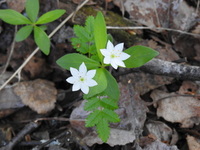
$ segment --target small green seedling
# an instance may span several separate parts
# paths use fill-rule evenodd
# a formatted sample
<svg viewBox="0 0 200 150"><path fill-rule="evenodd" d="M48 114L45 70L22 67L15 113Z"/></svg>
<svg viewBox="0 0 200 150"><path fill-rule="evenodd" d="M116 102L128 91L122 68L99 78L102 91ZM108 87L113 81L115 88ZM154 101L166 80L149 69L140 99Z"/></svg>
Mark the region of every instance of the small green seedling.
<svg viewBox="0 0 200 150"><path fill-rule="evenodd" d="M107 70L107 66L112 66L115 70L119 67L130 68L140 67L152 59L160 53L150 48L142 46L133 46L123 51L124 45L123 43L117 44L115 47L112 43L110 39L110 35L107 34L106 26L103 14L100 11L95 18L91 16L88 17L84 26L74 25L74 32L76 37L71 39L73 47L81 54L76 53L68 54L63 56L57 60L57 64L63 68L70 70L72 76L65 80L74 86L72 86L72 91L76 91L80 89L84 94L83 96L87 101L84 107L85 111L91 111L91 112L86 119L85 127L91 127L96 126L97 133L104 143L108 140L110 134L110 130L109 123L116 123L120 121L119 117L115 111L118 107L118 102L120 95L120 91L117 82L110 72Z"/></svg>
<svg viewBox="0 0 200 150"><path fill-rule="evenodd" d="M17 33L15 39L17 42L25 40L31 33L33 30L34 34L34 39L37 45L41 50L44 54L48 55L50 51L50 40L46 33L44 31L45 26L43 24L49 23L56 20L57 19L62 16L65 12L65 10L59 9L53 10L48 12L44 14L40 17L38 19L39 7L39 0L26 0L26 5L25 5L27 17L24 16L15 10L9 9L0 10L0 19L1 19L5 22L14 25L26 25L20 29Z"/></svg>

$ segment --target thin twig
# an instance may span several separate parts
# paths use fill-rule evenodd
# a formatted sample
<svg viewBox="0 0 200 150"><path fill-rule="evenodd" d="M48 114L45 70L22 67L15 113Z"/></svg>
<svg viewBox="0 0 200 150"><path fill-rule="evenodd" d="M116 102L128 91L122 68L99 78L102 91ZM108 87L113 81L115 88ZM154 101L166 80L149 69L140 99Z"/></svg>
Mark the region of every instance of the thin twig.
<svg viewBox="0 0 200 150"><path fill-rule="evenodd" d="M163 30L177 32L183 34L185 34L195 36L200 37L200 35L199 34L191 33L185 31L174 29L169 28L157 27L144 27L140 26L132 27L119 27L111 26L107 26L107 29L111 29L124 30L135 30L142 29L142 30L146 29L150 29L153 30L151 29L156 30Z"/></svg>
<svg viewBox="0 0 200 150"><path fill-rule="evenodd" d="M158 15L156 2L158 1L154 2L156 1L154 0L153 4L154 6L154 10L155 12L158 25L159 26L161 26L161 23Z"/></svg>
<svg viewBox="0 0 200 150"><path fill-rule="evenodd" d="M24 138L25 135L29 133L35 129L39 127L40 124L39 123L31 122L30 123L26 125L23 129L24 130L22 130L8 143L9 144L1 148L0 149L1 150L12 150L15 145Z"/></svg>
<svg viewBox="0 0 200 150"><path fill-rule="evenodd" d="M2 72L1 71L0 79L5 72L9 64L14 50L15 45L16 41L15 43L15 37L17 30L17 26L15 26L15 29L13 41L11 45L11 49L6 63Z"/></svg>
<svg viewBox="0 0 200 150"><path fill-rule="evenodd" d="M47 121L51 120L64 121L81 121L81 122L86 120L84 119L73 119L61 117L51 117L49 118L39 118L34 121L36 122L40 121L44 121L47 120L45 121L49 120Z"/></svg>
<svg viewBox="0 0 200 150"><path fill-rule="evenodd" d="M63 132L57 136L41 144L36 146L37 147L32 148L32 150L40 150L44 147L51 143L52 142L64 137L68 137L68 139L71 135L72 134L68 131L64 131L66 132Z"/></svg>
<svg viewBox="0 0 200 150"><path fill-rule="evenodd" d="M24 62L13 74L0 88L0 91L13 79L16 75L17 74L21 71L21 69L25 68L24 67L35 54L39 51L39 47L37 47ZM82 8L89 0L85 0L82 4L78 6L76 10L72 13L63 21L50 33L48 37L51 38L64 24L73 16L75 12Z"/></svg>

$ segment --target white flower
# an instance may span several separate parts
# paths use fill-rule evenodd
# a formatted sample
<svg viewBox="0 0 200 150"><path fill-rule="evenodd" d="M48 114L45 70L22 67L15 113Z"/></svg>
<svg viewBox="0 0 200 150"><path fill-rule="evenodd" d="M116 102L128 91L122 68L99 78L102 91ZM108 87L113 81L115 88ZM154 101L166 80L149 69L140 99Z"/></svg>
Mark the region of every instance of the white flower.
<svg viewBox="0 0 200 150"><path fill-rule="evenodd" d="M80 88L83 93L88 94L89 90L89 87L92 87L97 85L97 82L96 81L92 79L95 75L96 74L96 70L90 70L88 72L84 62L80 65L79 70L78 70L74 68L70 67L70 71L72 75L72 76L66 79L66 81L72 84L73 84L72 89L72 91L78 91Z"/></svg>
<svg viewBox="0 0 200 150"><path fill-rule="evenodd" d="M112 67L116 69L119 67L117 66L125 67L125 65L123 61L129 58L130 56L129 54L122 52L124 45L124 43L117 44L114 48L114 45L109 41L108 41L106 49L100 49L101 52L103 56L105 56L104 60L103 60L105 64L111 64Z"/></svg>

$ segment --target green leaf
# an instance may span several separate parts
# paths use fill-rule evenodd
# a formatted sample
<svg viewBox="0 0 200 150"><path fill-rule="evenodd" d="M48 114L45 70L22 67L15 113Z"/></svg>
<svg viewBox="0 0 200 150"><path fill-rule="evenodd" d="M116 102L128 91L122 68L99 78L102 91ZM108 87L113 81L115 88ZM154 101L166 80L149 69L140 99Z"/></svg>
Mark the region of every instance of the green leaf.
<svg viewBox="0 0 200 150"><path fill-rule="evenodd" d="M126 66L126 68L134 68L139 67L143 65L152 59L159 54L158 52L148 47L142 46L134 46L132 47L131 47L124 51L126 53L130 55L131 55L131 57L124 61L124 62Z"/></svg>
<svg viewBox="0 0 200 150"><path fill-rule="evenodd" d="M107 120L106 119L102 119L101 122L100 120L96 126L97 131L98 135L101 139L103 142L107 142L108 139L110 134L110 128Z"/></svg>
<svg viewBox="0 0 200 150"><path fill-rule="evenodd" d="M39 11L39 0L26 0L26 12L31 21L34 22L36 21Z"/></svg>
<svg viewBox="0 0 200 150"><path fill-rule="evenodd" d="M17 42L25 40L31 33L33 29L33 26L32 25L28 25L23 27L16 33L15 39Z"/></svg>
<svg viewBox="0 0 200 150"><path fill-rule="evenodd" d="M93 33L94 29L94 17L92 16L88 16L90 17L87 17L85 25L86 31L90 34ZM94 34L92 34L92 35L93 35Z"/></svg>
<svg viewBox="0 0 200 150"><path fill-rule="evenodd" d="M120 122L120 118L119 118L118 114L117 114L112 110L107 109L103 109L103 114L104 112L103 118L107 119L110 123L111 122L115 123Z"/></svg>
<svg viewBox="0 0 200 150"><path fill-rule="evenodd" d="M44 31L40 27L34 26L34 39L37 45L41 50L44 54L48 55L50 51L50 40Z"/></svg>
<svg viewBox="0 0 200 150"><path fill-rule="evenodd" d="M40 27L43 31L47 30L47 26L45 25L41 25Z"/></svg>
<svg viewBox="0 0 200 150"><path fill-rule="evenodd" d="M79 52L83 54L88 54L89 52L89 57L92 58L93 58L94 55L96 55L96 48L94 42L94 32L93 34L94 26L94 17L90 16L86 19L86 22L84 27L82 26L76 25L73 27L76 37L71 39L71 40L73 47L74 48Z"/></svg>
<svg viewBox="0 0 200 150"><path fill-rule="evenodd" d="M32 24L32 22L27 18L18 12L10 9L3 9L5 10L0 10L0 20L1 18L4 22L14 25L30 24Z"/></svg>
<svg viewBox="0 0 200 150"><path fill-rule="evenodd" d="M84 29L86 28L78 25L75 25L73 29L74 29L74 32L77 37L82 41L80 42L88 42L89 40L88 41L89 37L89 36L86 30Z"/></svg>
<svg viewBox="0 0 200 150"><path fill-rule="evenodd" d="M105 73L107 80L107 87L104 92L106 93L106 95L113 99L118 100L120 95L120 93L117 81L116 80L110 73L110 71L109 73L106 69L105 72Z"/></svg>
<svg viewBox="0 0 200 150"><path fill-rule="evenodd" d="M86 120L86 124L85 125L86 127L90 127L95 126L100 120L101 122L102 116L102 111L100 110L95 110L95 111L90 113L87 117Z"/></svg>
<svg viewBox="0 0 200 150"><path fill-rule="evenodd" d="M99 11L95 19L94 24L94 37L97 51L99 59L102 61L103 57L100 51L100 49L104 49L106 47L107 39L107 33L106 26L103 14L100 12Z"/></svg>
<svg viewBox="0 0 200 150"><path fill-rule="evenodd" d="M93 87L91 87L89 93L85 95L84 96L85 99L87 99L93 96L102 92L106 89L107 85L107 80L105 74L105 69L103 68L99 68L96 70L96 74L94 78L93 78L97 83L97 85Z"/></svg>
<svg viewBox="0 0 200 150"><path fill-rule="evenodd" d="M55 9L57 10L53 10L48 12L44 14L37 20L36 24L44 24L54 21L63 15L66 11L62 9Z"/></svg>
<svg viewBox="0 0 200 150"><path fill-rule="evenodd" d="M82 62L84 62L87 67L88 70L93 69L95 69L99 67L100 66L99 62L93 60L83 55L75 53L71 54L68 54L63 56L56 61L57 64L63 68L69 70L71 66L72 67L78 69Z"/></svg>
<svg viewBox="0 0 200 150"><path fill-rule="evenodd" d="M117 101L113 99L108 98L104 98L100 100L100 106L105 108L113 110L118 108Z"/></svg>
<svg viewBox="0 0 200 150"><path fill-rule="evenodd" d="M99 107L100 105L101 107L100 103L100 99L96 97L92 97L91 99L87 99L89 100L85 103L84 108L84 110L89 111L93 110Z"/></svg>
<svg viewBox="0 0 200 150"><path fill-rule="evenodd" d="M85 42L84 42L79 38L72 38L71 41L74 49L75 47L76 51L81 52L79 53L85 54L89 52L89 45Z"/></svg>

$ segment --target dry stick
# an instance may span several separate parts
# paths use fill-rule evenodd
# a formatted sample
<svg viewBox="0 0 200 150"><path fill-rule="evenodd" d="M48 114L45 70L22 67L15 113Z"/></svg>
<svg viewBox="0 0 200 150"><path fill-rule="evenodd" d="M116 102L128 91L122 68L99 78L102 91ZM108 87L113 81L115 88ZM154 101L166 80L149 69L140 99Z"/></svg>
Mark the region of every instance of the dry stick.
<svg viewBox="0 0 200 150"><path fill-rule="evenodd" d="M200 67L196 66L192 66L183 64L179 64L172 62L162 60L158 59L153 59L138 69L145 72L156 75L160 75L169 76L180 79L196 80L200 81Z"/></svg>
<svg viewBox="0 0 200 150"><path fill-rule="evenodd" d="M74 119L59 117L52 117L48 118L39 118L34 121L34 122L43 121L49 121L53 120L62 121L78 121L83 122L86 120L84 119Z"/></svg>
<svg viewBox="0 0 200 150"><path fill-rule="evenodd" d="M39 123L31 122L30 123L26 125L23 129L23 130L20 131L9 143L9 144L1 148L0 149L1 150L12 150L15 145L24 138L25 135L29 133L35 129L39 127L40 124Z"/></svg>
<svg viewBox="0 0 200 150"><path fill-rule="evenodd" d="M32 148L32 150L40 150L44 147L51 143L52 142L64 137L68 137L66 136L70 137L70 135L71 135L69 131L64 131L66 132L63 132L55 137L43 143L40 143L42 144L35 146L37 147Z"/></svg>
<svg viewBox="0 0 200 150"><path fill-rule="evenodd" d="M15 74L18 74L29 61L39 50L39 47L37 47L29 56L24 62L13 74L0 88L0 92L15 76L17 75ZM77 7L76 10L72 13L62 22L50 33L48 37L50 38L64 25L74 14L86 4L89 0L85 0L82 4Z"/></svg>
<svg viewBox="0 0 200 150"><path fill-rule="evenodd" d="M143 29L141 30L145 29L158 30L163 30L177 32L183 34L185 34L195 36L200 37L200 35L199 34L191 33L185 31L168 28L158 27L144 27L140 26L132 27L121 27L107 26L107 29L116 29L123 30L121 29L126 30L134 30Z"/></svg>

